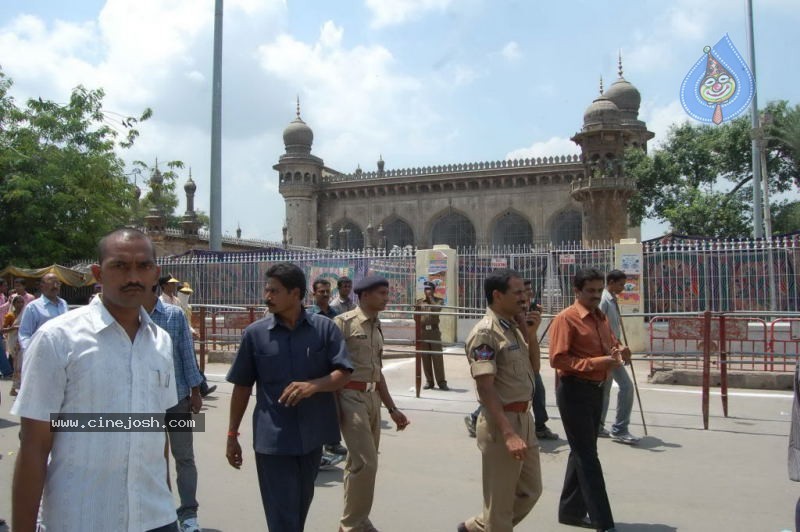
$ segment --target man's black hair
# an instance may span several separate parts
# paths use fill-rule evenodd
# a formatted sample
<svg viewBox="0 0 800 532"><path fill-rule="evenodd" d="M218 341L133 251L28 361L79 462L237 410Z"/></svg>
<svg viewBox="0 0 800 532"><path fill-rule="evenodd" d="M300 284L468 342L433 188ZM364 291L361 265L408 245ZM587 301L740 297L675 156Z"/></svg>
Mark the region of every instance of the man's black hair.
<svg viewBox="0 0 800 532"><path fill-rule="evenodd" d="M581 290L584 286L586 282L591 281L599 280L604 281L604 277L602 273L598 270L594 268L585 268L578 271L575 275L573 279L573 285L576 289Z"/></svg>
<svg viewBox="0 0 800 532"><path fill-rule="evenodd" d="M608 272L606 276L606 283L610 283L619 281L627 278L627 276L622 270L615 269Z"/></svg>
<svg viewBox="0 0 800 532"><path fill-rule="evenodd" d="M284 262L272 265L266 272L266 277L276 279L289 291L295 288L299 289L299 295L301 300L305 299L306 289L306 277L302 270L297 266L291 263Z"/></svg>
<svg viewBox="0 0 800 532"><path fill-rule="evenodd" d="M312 285L313 291L316 292L317 288L317 286L321 284L330 287L331 283L328 279L320 277L315 280Z"/></svg>
<svg viewBox="0 0 800 532"><path fill-rule="evenodd" d="M155 246L147 235L138 229L128 227L124 227L115 230L107 234L99 241L97 249L98 264L102 264L107 251L107 245L109 241L115 238L120 238L128 240L134 240L139 239L147 241L150 245L153 260L156 260L156 253Z"/></svg>
<svg viewBox="0 0 800 532"><path fill-rule="evenodd" d="M340 277L337 281L337 288L341 288L342 284L347 283L348 283L352 284L352 280L348 277L346 276L342 276L344 277Z"/></svg>
<svg viewBox="0 0 800 532"><path fill-rule="evenodd" d="M525 287L533 285L532 284L532 280L526 279L523 283Z"/></svg>
<svg viewBox="0 0 800 532"><path fill-rule="evenodd" d="M164 285L168 284L168 281L173 277L170 275L165 275L167 276L163 276L158 279L158 285L159 287L163 287Z"/></svg>
<svg viewBox="0 0 800 532"><path fill-rule="evenodd" d="M513 278L520 278L519 273L514 270L508 269L499 269L491 272L489 274L484 281L484 289L486 300L490 306L493 302L493 293L495 289L502 293L506 293L509 287L509 281Z"/></svg>

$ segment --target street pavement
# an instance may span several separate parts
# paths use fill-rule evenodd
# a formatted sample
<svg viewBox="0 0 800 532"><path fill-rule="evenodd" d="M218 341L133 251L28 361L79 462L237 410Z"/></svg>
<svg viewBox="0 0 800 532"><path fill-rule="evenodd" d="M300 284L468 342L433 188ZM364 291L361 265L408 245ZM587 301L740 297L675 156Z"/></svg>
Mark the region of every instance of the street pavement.
<svg viewBox="0 0 800 532"><path fill-rule="evenodd" d="M600 439L598 446L617 528L620 532L722 531L775 532L792 529L795 502L800 494L800 485L788 481L786 464L792 395L788 392L730 390L730 417L724 419L719 394L712 395L710 428L703 431L699 388L646 384L647 363L638 361L636 368L649 435L634 447ZM482 509L480 455L474 438L468 438L462 418L476 407L474 387L463 352L446 356L446 374L451 391L423 390L419 399L413 392L414 361L410 358L385 360L384 373L397 404L412 421L405 431L397 433L387 420L383 422L379 471L371 520L382 532L420 532L455 531L456 525ZM225 383L226 364L210 364L205 371L209 380L220 387L205 401L206 431L195 435L195 450L199 473L199 520L205 531L235 532L266 529L255 473L250 418L255 397L242 425L240 441L245 449L243 469L237 471L228 465L224 455L231 384ZM544 493L530 515L515 529L521 531L559 531L580 530L557 523L557 504L569 450L555 404L552 371L545 361L543 370L551 429L561 435L561 440L540 442ZM18 445L18 420L10 416L9 380L0 381L0 516L9 519L12 470ZM307 523L307 531L335 532L342 507L342 464L332 471L321 471ZM635 405L630 431L644 437L639 410ZM613 391L609 419L614 417L616 387Z"/></svg>

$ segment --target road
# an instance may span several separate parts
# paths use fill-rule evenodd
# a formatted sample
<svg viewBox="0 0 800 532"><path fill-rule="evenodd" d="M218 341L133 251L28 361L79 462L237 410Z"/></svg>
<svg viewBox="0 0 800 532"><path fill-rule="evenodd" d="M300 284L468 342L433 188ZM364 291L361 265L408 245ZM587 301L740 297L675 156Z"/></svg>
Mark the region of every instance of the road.
<svg viewBox="0 0 800 532"><path fill-rule="evenodd" d="M800 492L800 486L787 480L786 461L792 395L787 392L731 390L730 417L724 419L718 394L712 396L710 429L703 431L699 390L695 388L645 384L646 365L636 364L649 434L636 446L627 446L602 438L598 446L614 515L620 532L722 531L775 532L792 529L795 502ZM481 510L480 456L473 439L466 434L462 418L476 406L474 387L463 355L446 356L446 372L451 391L423 390L421 399L413 397L413 359L387 359L384 370L392 395L413 422L406 431L398 433L384 421L376 496L371 521L383 532L413 531L418 532L454 531L457 523ZM251 449L246 451L242 471L228 467L224 454L231 386L223 380L227 365L211 363L205 373L220 388L205 402L206 431L194 436L199 475L200 522L206 531L266 530ZM520 531L561 531L578 530L557 523L557 505L568 453L568 443L563 439L540 444L544 493L531 514L516 528ZM335 531L342 507L342 467L320 472L307 526L308 531ZM0 516L9 518L12 469L18 445L18 421L8 414L10 381L0 381L3 402L0 411ZM564 436L554 398L552 368L543 368L551 428ZM248 449L252 440L248 412L240 440ZM643 436L639 411L635 406L630 432ZM613 418L616 401L612 396L609 418Z"/></svg>

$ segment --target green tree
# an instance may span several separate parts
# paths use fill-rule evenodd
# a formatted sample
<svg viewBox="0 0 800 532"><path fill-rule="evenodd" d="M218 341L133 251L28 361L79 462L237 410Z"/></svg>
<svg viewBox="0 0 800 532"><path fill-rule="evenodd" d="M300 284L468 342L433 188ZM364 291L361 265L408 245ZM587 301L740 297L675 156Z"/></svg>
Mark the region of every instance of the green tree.
<svg viewBox="0 0 800 532"><path fill-rule="evenodd" d="M699 126L686 123L672 127L661 148L648 155L634 148L626 153L625 163L626 173L637 180L638 193L630 202L630 216L633 224L639 224L645 216L669 223L675 233L703 236L728 237L743 237L750 234L752 225L752 185L751 152L750 120L745 115L721 126ZM769 174L770 190L775 193L796 189L800 183L799 152L790 148L788 134L782 137L776 133L788 131L788 125L798 111L790 109L785 101L768 104L767 110L774 118L774 126L768 131L767 166Z"/></svg>
<svg viewBox="0 0 800 532"><path fill-rule="evenodd" d="M772 207L772 214L771 212L773 234L782 234L791 233L796 231L800 231L800 201L784 201Z"/></svg>
<svg viewBox="0 0 800 532"><path fill-rule="evenodd" d="M13 81L0 71L0 205L4 223L0 225L0 264L14 264L24 266L39 266L94 256L96 244L101 235L128 222L134 189L126 177L124 164L115 150L132 146L139 133L136 127L138 123L149 118L152 113L148 108L138 117L125 117L104 111L102 104L104 92L79 86L72 91L68 103L61 104L39 98L30 99L20 107L9 93Z"/></svg>

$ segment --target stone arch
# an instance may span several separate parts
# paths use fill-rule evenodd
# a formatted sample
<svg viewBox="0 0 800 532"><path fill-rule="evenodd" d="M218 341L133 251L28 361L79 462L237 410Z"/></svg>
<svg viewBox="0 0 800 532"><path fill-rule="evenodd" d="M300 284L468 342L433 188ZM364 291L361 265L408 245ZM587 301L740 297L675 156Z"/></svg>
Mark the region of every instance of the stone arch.
<svg viewBox="0 0 800 532"><path fill-rule="evenodd" d="M533 242L533 227L526 217L515 211L510 209L496 217L491 226L491 245L531 245Z"/></svg>
<svg viewBox="0 0 800 532"><path fill-rule="evenodd" d="M552 217L549 224L550 230L550 238L552 243L557 245L569 242L580 242L582 239L582 216L579 210L572 208L568 208L559 212Z"/></svg>
<svg viewBox="0 0 800 532"><path fill-rule="evenodd" d="M402 218L398 216L394 216L386 219L382 223L384 231L384 237L386 241L386 248L390 249L394 246L404 247L409 245L414 246L415 242L414 234L411 225Z"/></svg>
<svg viewBox="0 0 800 532"><path fill-rule="evenodd" d="M342 250L359 250L364 249L364 232L356 223L348 219L344 219L339 221L332 226L333 230L333 249Z"/></svg>
<svg viewBox="0 0 800 532"><path fill-rule="evenodd" d="M476 231L474 225L467 215L458 211L452 209L448 209L435 217L431 223L430 236L431 245L446 244L453 248L476 246Z"/></svg>

